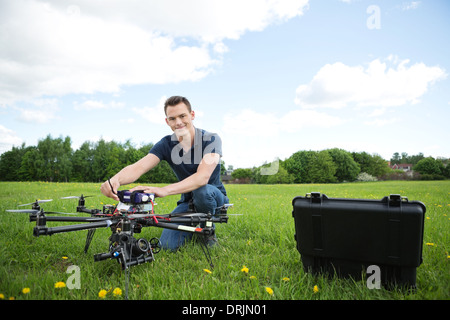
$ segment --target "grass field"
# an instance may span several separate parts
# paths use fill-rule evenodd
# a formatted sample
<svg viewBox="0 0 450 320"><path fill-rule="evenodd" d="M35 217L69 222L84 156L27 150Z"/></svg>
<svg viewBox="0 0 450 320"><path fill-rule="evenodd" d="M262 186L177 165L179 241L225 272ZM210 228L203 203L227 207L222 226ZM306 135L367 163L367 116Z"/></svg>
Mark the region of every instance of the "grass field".
<svg viewBox="0 0 450 320"><path fill-rule="evenodd" d="M405 182L387 182L311 185L226 185L230 200L235 205L228 213L243 215L230 216L228 224L218 224L216 228L220 244L211 250L214 268L210 267L199 244L191 243L176 253L162 252L156 254L154 262L132 267L130 274L128 291L129 299L185 300L257 300L268 299L287 300L310 299L372 300L399 299L429 300L450 298L450 234L450 181L429 182L425 181ZM364 281L316 276L304 272L294 238L294 220L292 216L292 198L314 191L322 192L329 197L379 199L390 194L400 194L412 200L422 201L427 207L424 232L423 263L417 270L417 290L413 292L398 290L368 289ZM108 260L94 263L93 254L108 251L109 229L98 229L88 253L83 253L86 231L56 234L51 236L33 237L32 231L35 224L30 222L27 214L6 213L5 209L16 209L18 204L32 202L38 199L55 199L42 205L46 210L74 212L77 204L77 200L61 200L60 197L85 194L94 196L86 200L86 206L98 207L111 202L99 192L100 184L28 182L12 183L1 182L0 187L0 294L2 299L65 300L123 299L125 291L125 276L116 261ZM175 207L178 196L157 199L156 213L168 213ZM66 270L73 265L80 267L80 289L70 289L64 285L72 274ZM149 239L160 235L161 228L145 228L139 236ZM62 288L55 288L56 283L62 284Z"/></svg>

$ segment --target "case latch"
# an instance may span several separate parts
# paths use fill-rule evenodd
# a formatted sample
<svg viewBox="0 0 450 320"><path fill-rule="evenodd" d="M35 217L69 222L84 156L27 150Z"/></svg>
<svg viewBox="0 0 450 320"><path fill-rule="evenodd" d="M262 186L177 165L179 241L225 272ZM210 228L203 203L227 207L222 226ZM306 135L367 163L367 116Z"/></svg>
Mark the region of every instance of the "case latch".
<svg viewBox="0 0 450 320"><path fill-rule="evenodd" d="M321 203L322 199L322 196L320 192L311 192L306 194L306 198L310 198L310 201L313 203Z"/></svg>
<svg viewBox="0 0 450 320"><path fill-rule="evenodd" d="M391 194L389 197L389 205L392 206L400 206L401 204L401 202L407 202L408 200L409 199L405 196L401 196L400 194Z"/></svg>

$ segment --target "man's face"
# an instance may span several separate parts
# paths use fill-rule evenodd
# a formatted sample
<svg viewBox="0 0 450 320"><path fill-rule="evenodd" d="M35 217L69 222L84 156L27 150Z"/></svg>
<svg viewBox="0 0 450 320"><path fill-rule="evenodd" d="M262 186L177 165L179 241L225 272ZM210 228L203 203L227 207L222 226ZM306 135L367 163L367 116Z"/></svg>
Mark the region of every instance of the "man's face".
<svg viewBox="0 0 450 320"><path fill-rule="evenodd" d="M168 106L166 110L166 122L177 136L177 137L184 136L192 133L193 126L192 121L195 117L194 111L189 112L188 108L183 102L175 106Z"/></svg>

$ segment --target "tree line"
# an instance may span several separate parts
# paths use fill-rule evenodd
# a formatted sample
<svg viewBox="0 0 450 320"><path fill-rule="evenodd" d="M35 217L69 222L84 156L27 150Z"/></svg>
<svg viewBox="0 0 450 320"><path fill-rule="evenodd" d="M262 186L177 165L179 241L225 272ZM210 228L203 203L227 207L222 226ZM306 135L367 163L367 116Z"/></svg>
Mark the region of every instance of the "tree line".
<svg viewBox="0 0 450 320"><path fill-rule="evenodd" d="M332 183L362 181L393 180L440 180L450 178L450 172L449 159L435 159L431 157L425 157L421 154L410 156L403 152L401 158L398 153L394 153L393 157L389 162L383 159L380 155L363 152L350 152L337 148L318 151L298 151L285 160L278 160L274 163L266 164L262 167L249 169L235 169L231 176L238 181L269 184L286 183ZM392 169L389 163L393 164L406 163L413 165L413 171L408 172ZM278 166L275 174L263 175L261 168L272 168Z"/></svg>
<svg viewBox="0 0 450 320"><path fill-rule="evenodd" d="M113 176L124 167L137 161L146 155L154 144L150 143L137 148L129 140L124 143L120 143L113 141L106 142L103 138L97 142L86 141L76 150L72 150L70 137L52 138L49 134L46 138L39 140L37 146L27 146L23 144L19 147L14 147L0 156L0 180L7 181L39 181L62 182L102 182ZM169 183L176 182L177 178L166 162L162 162L157 167L143 175L137 182Z"/></svg>
<svg viewBox="0 0 450 320"><path fill-rule="evenodd" d="M232 178L241 182L248 182L262 184L293 183L332 183L349 181L368 181L398 179L441 179L450 178L450 167L447 160L425 157L421 154L409 156L405 153L394 153L390 163L411 163L415 172L413 176L405 174L402 170L392 170L381 156L364 152L350 152L336 148L319 151L299 151L293 154L289 158L249 169L239 168L233 171ZM129 140L124 143L120 143L113 141L108 142L102 139L97 142L86 141L76 150L72 150L72 142L70 137L52 138L49 134L46 138L39 140L37 146L28 146L22 145L0 155L0 181L39 181L62 182L103 182L126 166L136 162L147 154L154 144L150 143L136 148ZM166 161L162 161L159 165L139 178L137 182L158 183L172 183L178 180ZM222 161L221 172L225 173L225 165Z"/></svg>

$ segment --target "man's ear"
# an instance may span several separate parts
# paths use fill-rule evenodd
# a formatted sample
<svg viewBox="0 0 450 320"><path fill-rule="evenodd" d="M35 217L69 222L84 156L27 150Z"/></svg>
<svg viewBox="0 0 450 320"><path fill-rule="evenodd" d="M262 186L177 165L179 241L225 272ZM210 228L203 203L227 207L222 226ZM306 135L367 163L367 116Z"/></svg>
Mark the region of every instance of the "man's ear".
<svg viewBox="0 0 450 320"><path fill-rule="evenodd" d="M192 110L191 113L192 120L196 119L195 118L195 111Z"/></svg>
<svg viewBox="0 0 450 320"><path fill-rule="evenodd" d="M167 117L165 119L166 124L169 125L169 123Z"/></svg>

